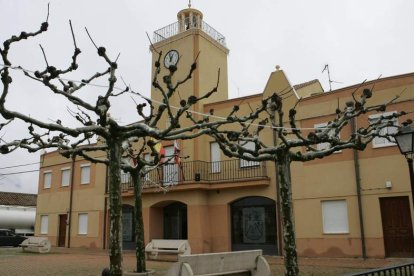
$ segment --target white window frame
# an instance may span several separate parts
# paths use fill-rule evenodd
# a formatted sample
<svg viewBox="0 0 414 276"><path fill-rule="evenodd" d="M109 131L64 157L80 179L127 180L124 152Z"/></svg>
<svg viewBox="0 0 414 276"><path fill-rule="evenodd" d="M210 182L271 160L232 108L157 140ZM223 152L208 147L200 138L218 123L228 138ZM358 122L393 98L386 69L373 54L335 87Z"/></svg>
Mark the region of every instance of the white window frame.
<svg viewBox="0 0 414 276"><path fill-rule="evenodd" d="M251 167L260 166L260 162L258 161L250 161L242 159L240 159L240 168L247 168ZM239 143L243 146L242 147L250 150L254 150L255 145L254 142L249 141L247 142L242 141Z"/></svg>
<svg viewBox="0 0 414 276"><path fill-rule="evenodd" d="M48 215L40 215L40 234L48 234Z"/></svg>
<svg viewBox="0 0 414 276"><path fill-rule="evenodd" d="M163 185L166 186L174 185L178 184L179 178L179 166L174 162L174 158L171 158L172 157L174 154L174 145L170 146L164 147L165 153L165 158L170 158L172 159L163 165Z"/></svg>
<svg viewBox="0 0 414 276"><path fill-rule="evenodd" d="M49 189L51 188L52 180L52 171L50 170L48 170L43 172L43 188L45 189Z"/></svg>
<svg viewBox="0 0 414 276"><path fill-rule="evenodd" d="M326 142L322 143L318 143L316 146L317 150L322 151L330 148L330 144L329 142ZM319 123L314 125L315 131L317 130L315 129L326 128L328 124L327 122L326 122L324 123ZM335 131L335 129L330 129L328 133L328 135L333 135ZM334 153L339 153L343 151L341 150L337 150L339 151L335 151ZM337 137L340 138L340 134L339 132Z"/></svg>
<svg viewBox="0 0 414 276"><path fill-rule="evenodd" d="M129 172L125 172L125 171L121 169L120 172L121 180L121 184L129 183L130 177L128 176L130 176Z"/></svg>
<svg viewBox="0 0 414 276"><path fill-rule="evenodd" d="M211 167L211 173L220 173L221 171L221 166L220 168L221 162L221 151L218 143L216 142L211 142L210 145L210 149Z"/></svg>
<svg viewBox="0 0 414 276"><path fill-rule="evenodd" d="M151 158L152 157L150 153L146 153L145 155L144 153L144 160L148 162L152 161ZM144 177L144 180L149 181L150 179L150 175L149 177L150 172L147 172Z"/></svg>
<svg viewBox="0 0 414 276"><path fill-rule="evenodd" d="M90 184L91 172L91 164L89 163L85 164L81 164L80 167L80 184L84 185L86 184ZM89 169L89 174L87 175L87 179L84 179L84 169L87 168Z"/></svg>
<svg viewBox="0 0 414 276"><path fill-rule="evenodd" d="M382 137L375 137L372 141L372 147L375 148L380 148L385 147L396 146L396 142L391 142L387 139ZM388 116L397 113L396 111L390 111L392 112L387 112L376 114L375 114L369 116L369 121L375 120L376 119L382 116ZM393 134L398 132L398 128L396 127L388 126L390 127L383 128L380 133L383 134ZM394 121L397 126L399 125L398 122L397 118L394 118L390 121ZM392 136L391 139L392 141L396 141L395 140Z"/></svg>
<svg viewBox="0 0 414 276"><path fill-rule="evenodd" d="M71 169L70 167L66 167L61 169L61 186L64 187L68 187L70 185L71 175ZM65 173L68 173L68 175L65 175ZM68 178L63 178L66 177Z"/></svg>
<svg viewBox="0 0 414 276"><path fill-rule="evenodd" d="M88 213L79 213L78 216L78 234L81 235L87 235L88 233Z"/></svg>
<svg viewBox="0 0 414 276"><path fill-rule="evenodd" d="M347 202L344 198L340 200L327 200L321 201L322 216L323 232L325 234L349 234L349 227L348 206Z"/></svg>

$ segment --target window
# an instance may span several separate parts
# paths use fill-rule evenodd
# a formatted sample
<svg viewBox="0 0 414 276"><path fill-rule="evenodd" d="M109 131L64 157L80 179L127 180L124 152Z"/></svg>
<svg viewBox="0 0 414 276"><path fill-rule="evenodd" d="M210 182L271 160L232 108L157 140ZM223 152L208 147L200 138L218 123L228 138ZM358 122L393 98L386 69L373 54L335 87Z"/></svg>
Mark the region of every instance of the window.
<svg viewBox="0 0 414 276"><path fill-rule="evenodd" d="M80 166L81 168L81 184L89 184L90 182L90 164L84 164Z"/></svg>
<svg viewBox="0 0 414 276"><path fill-rule="evenodd" d="M264 254L273 254L277 251L276 246L277 235L276 220L276 208L275 201L268 198L255 196L243 198L231 203L231 234L232 250L248 250L252 248L258 249L262 249Z"/></svg>
<svg viewBox="0 0 414 276"><path fill-rule="evenodd" d="M324 142L326 143L320 143L316 145L317 149L318 150L322 151L330 148L330 143L328 142ZM315 124L314 127L315 129L324 128L329 124L327 123L318 123L320 124ZM328 133L328 134L330 137L335 135L335 129L330 129ZM340 138L340 134L339 132L337 137ZM342 151L340 151L335 151L335 153L338 153Z"/></svg>
<svg viewBox="0 0 414 276"><path fill-rule="evenodd" d="M46 215L41 215L40 218L40 234L48 234L48 216Z"/></svg>
<svg viewBox="0 0 414 276"><path fill-rule="evenodd" d="M334 200L330 201L321 201L322 208L323 228L323 233L328 234L340 234L349 233L348 219L347 202L344 200Z"/></svg>
<svg viewBox="0 0 414 276"><path fill-rule="evenodd" d="M51 188L51 186L52 172L50 171L45 171L43 177L44 175L44 188L46 189Z"/></svg>
<svg viewBox="0 0 414 276"><path fill-rule="evenodd" d="M121 168L120 174L121 178L121 182L122 184L129 183L130 181L130 175L129 173L124 171Z"/></svg>
<svg viewBox="0 0 414 276"><path fill-rule="evenodd" d="M246 167L259 166L260 164L259 162L255 161L249 161L242 159L240 159L240 167L242 168ZM252 142L239 142L242 144L243 148L250 150L255 150L255 144Z"/></svg>
<svg viewBox="0 0 414 276"><path fill-rule="evenodd" d="M219 173L220 171L220 151L219 144L216 142L212 142L214 143L210 143L210 147L211 163L211 172L214 173Z"/></svg>
<svg viewBox="0 0 414 276"><path fill-rule="evenodd" d="M164 148L165 150L165 155L167 159L166 160L170 159L167 163L163 165L163 184L166 186L171 185L175 185L178 183L179 177L179 169L178 165L174 163L174 158L172 158L174 155L174 146L169 146Z"/></svg>
<svg viewBox="0 0 414 276"><path fill-rule="evenodd" d="M148 162L152 161L152 159L151 154L147 153L148 154L144 154L144 160ZM149 175L150 173L149 172L145 174L144 179L146 180L150 180L150 176Z"/></svg>
<svg viewBox="0 0 414 276"><path fill-rule="evenodd" d="M390 137L390 140L384 137L375 137L372 142L373 148L378 148L383 147L394 146L396 145L394 141L395 141L394 137ZM382 129L379 133L381 135L389 135L394 134L398 132L398 128L397 127L398 123L397 118L394 118L388 121L393 123L394 126L389 126ZM394 112L388 112L380 114L377 114L369 116L369 119L370 123L374 123L379 120L381 116L387 116L391 115L397 111L392 111Z"/></svg>
<svg viewBox="0 0 414 276"><path fill-rule="evenodd" d="M70 168L62 168L61 171L61 186L64 187L69 186L70 182L71 171Z"/></svg>
<svg viewBox="0 0 414 276"><path fill-rule="evenodd" d="M82 213L83 214L79 214L78 221L78 234L87 234L88 230L88 214Z"/></svg>
<svg viewBox="0 0 414 276"><path fill-rule="evenodd" d="M134 207L133 207L129 205L123 205L122 208L122 227L123 241L126 242L133 242L134 240L134 228L133 219Z"/></svg>

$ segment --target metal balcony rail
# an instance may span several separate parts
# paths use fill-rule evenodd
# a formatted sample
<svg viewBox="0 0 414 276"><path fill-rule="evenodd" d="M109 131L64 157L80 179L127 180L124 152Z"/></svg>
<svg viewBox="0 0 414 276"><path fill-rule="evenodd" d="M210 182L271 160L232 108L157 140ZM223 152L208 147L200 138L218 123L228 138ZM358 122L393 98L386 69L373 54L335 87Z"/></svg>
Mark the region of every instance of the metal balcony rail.
<svg viewBox="0 0 414 276"><path fill-rule="evenodd" d="M186 30L196 28L200 28L197 22L190 22L187 20L183 23L179 21L175 22L155 31L153 37L153 42L156 43L164 40ZM226 46L226 41L224 36L215 29L205 22L201 20L201 30L208 34L212 38L224 46Z"/></svg>
<svg viewBox="0 0 414 276"><path fill-rule="evenodd" d="M215 40L224 46L226 46L226 42L225 38L221 33L216 30L211 26L205 22L203 20L202 23L202 30Z"/></svg>
<svg viewBox="0 0 414 276"><path fill-rule="evenodd" d="M235 181L245 179L263 178L267 177L265 162L252 162L236 159L234 160L230 160L214 162L197 161L183 162L180 165L176 164L166 164L148 173L143 179L144 187L148 187L161 186L165 187L185 183L210 183L226 181ZM130 177L127 173L121 175L122 190L125 191L133 189Z"/></svg>
<svg viewBox="0 0 414 276"><path fill-rule="evenodd" d="M168 25L162 28L155 31L154 32L153 38L153 42L156 43L166 39L175 35L179 33L179 22L175 22L173 23Z"/></svg>
<svg viewBox="0 0 414 276"><path fill-rule="evenodd" d="M381 268L358 273L345 274L347 275L345 276L381 276L385 275L394 276L403 276L414 275L414 263L408 263L406 264L400 265Z"/></svg>

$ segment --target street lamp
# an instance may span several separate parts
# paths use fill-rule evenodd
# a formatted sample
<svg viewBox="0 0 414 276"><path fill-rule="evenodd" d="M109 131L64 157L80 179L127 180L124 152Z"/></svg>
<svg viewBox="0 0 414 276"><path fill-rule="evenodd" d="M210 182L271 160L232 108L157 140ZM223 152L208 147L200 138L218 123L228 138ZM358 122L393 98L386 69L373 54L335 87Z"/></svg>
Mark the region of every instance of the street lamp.
<svg viewBox="0 0 414 276"><path fill-rule="evenodd" d="M413 204L414 206L414 181L413 164L414 142L414 129L408 124L404 124L399 130L398 132L395 136L396 141L401 153L405 156L408 164L410 177L411 189Z"/></svg>

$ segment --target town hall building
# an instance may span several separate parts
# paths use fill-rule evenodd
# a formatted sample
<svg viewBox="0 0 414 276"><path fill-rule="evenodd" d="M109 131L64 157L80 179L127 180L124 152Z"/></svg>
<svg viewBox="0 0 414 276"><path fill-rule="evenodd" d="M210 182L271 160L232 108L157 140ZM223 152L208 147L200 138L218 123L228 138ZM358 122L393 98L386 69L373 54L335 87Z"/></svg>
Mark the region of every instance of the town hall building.
<svg viewBox="0 0 414 276"><path fill-rule="evenodd" d="M145 176L143 192L143 212L146 245L153 239L184 239L189 241L193 253L219 252L262 248L267 255L282 255L283 236L276 170L273 162L255 162L226 157L211 137L203 136L193 140L178 141L183 159L180 167L174 162L165 165L161 174L154 171ZM364 151L343 150L323 159L302 163L293 163L291 168L297 250L300 256L363 257L414 256L413 222L413 202L406 162L394 142L377 137ZM197 68L190 80L181 87L180 96L187 99L190 95L201 96L217 83L217 72L220 67L220 80L217 93L194 106L195 111L206 114L213 108L216 116L226 117L236 104L240 107L240 113L248 111L274 92L290 91L283 104L289 109L301 98L297 108L298 126L305 128L319 128L334 118L337 106L344 107L360 84L325 92L317 79L296 85L290 83L284 71L278 66L269 76L267 84L258 94L232 99L228 98L227 58L229 53L224 36L204 21L202 12L191 7L178 12L177 21L154 32L153 44L151 48L153 65L158 58L158 52L162 51L163 68L160 75L166 74L169 63L179 62L176 78L182 80L198 55ZM109 210L107 168L101 164L94 164L81 158L72 161L54 151L42 155L38 190L35 235L48 237L53 246L71 247L109 248ZM370 88L376 83L370 105L386 103L405 88L405 93L390 105L386 112L414 110L414 72L365 82L359 89ZM123 242L126 249L134 249L133 190L129 177L124 174L122 179L123 223ZM344 138L379 114L364 114L354 121L355 125L346 126L341 134ZM279 143L269 128L262 133L266 144ZM163 145L167 157L174 154L174 143L165 141ZM161 97L153 87L150 98L159 101ZM171 100L171 105L179 106L179 96ZM167 126L168 122L160 120L160 128ZM398 119L400 124L412 114Z"/></svg>

